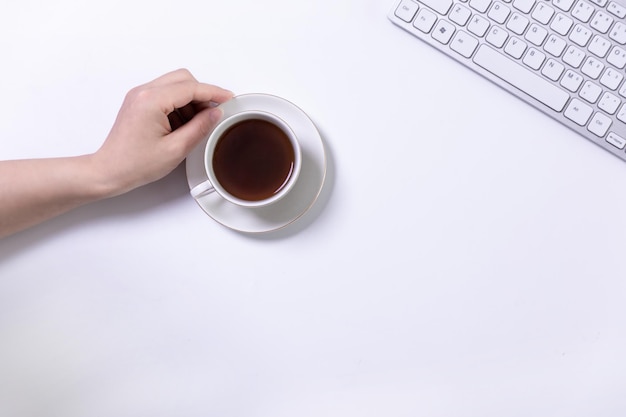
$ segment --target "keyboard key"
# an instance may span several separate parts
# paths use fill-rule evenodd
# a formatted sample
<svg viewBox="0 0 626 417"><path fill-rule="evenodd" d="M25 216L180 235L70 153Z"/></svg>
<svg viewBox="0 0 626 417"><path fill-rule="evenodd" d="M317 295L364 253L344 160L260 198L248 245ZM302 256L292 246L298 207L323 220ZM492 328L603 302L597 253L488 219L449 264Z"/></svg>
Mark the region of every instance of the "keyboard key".
<svg viewBox="0 0 626 417"><path fill-rule="evenodd" d="M593 112L592 108L574 97L564 113L565 117L566 117L574 122L579 125L582 126L586 125L590 118Z"/></svg>
<svg viewBox="0 0 626 417"><path fill-rule="evenodd" d="M604 137L606 134L612 123L612 120L608 117L601 113L595 113L590 122L588 126L588 130L593 133L599 137Z"/></svg>
<svg viewBox="0 0 626 417"><path fill-rule="evenodd" d="M470 0L469 5L473 8L481 13L485 13L491 3L491 0Z"/></svg>
<svg viewBox="0 0 626 417"><path fill-rule="evenodd" d="M470 22L468 26L468 30L472 33L480 37L483 37L487 31L489 27L489 21L480 16L476 15L472 17Z"/></svg>
<svg viewBox="0 0 626 417"><path fill-rule="evenodd" d="M514 13L511 17L507 23L507 28L513 32L518 35L522 35L526 29L529 23L528 19L518 13Z"/></svg>
<svg viewBox="0 0 626 417"><path fill-rule="evenodd" d="M548 24L554 13L554 9L543 2L541 2L535 7L532 13L532 17L536 20L543 24Z"/></svg>
<svg viewBox="0 0 626 417"><path fill-rule="evenodd" d="M525 64L534 70L538 70L544 62L546 55L541 52L531 47L524 57L523 62Z"/></svg>
<svg viewBox="0 0 626 417"><path fill-rule="evenodd" d="M527 47L527 44L519 39L512 36L509 41L505 47L504 50L507 54L517 59L521 58Z"/></svg>
<svg viewBox="0 0 626 417"><path fill-rule="evenodd" d="M625 97L626 97L626 83L624 84L623 84L618 93L619 93L620 96Z"/></svg>
<svg viewBox="0 0 626 417"><path fill-rule="evenodd" d="M610 41L598 35L595 35L588 47L589 51L602 59L608 52L611 46Z"/></svg>
<svg viewBox="0 0 626 417"><path fill-rule="evenodd" d="M467 58L471 57L478 45L478 40L464 31L458 31L454 38L450 44L451 49L463 56Z"/></svg>
<svg viewBox="0 0 626 417"><path fill-rule="evenodd" d="M418 15L412 25L419 30L425 33L429 33L434 25L437 19L436 14L427 9L423 8L418 12Z"/></svg>
<svg viewBox="0 0 626 417"><path fill-rule="evenodd" d="M600 76L601 73L604 68L604 64L593 57L588 57L581 69L583 73L591 78L596 79Z"/></svg>
<svg viewBox="0 0 626 417"><path fill-rule="evenodd" d="M470 10L466 7L460 4L456 4L453 8L449 15L450 20L456 23L461 26L464 26L468 21L471 16Z"/></svg>
<svg viewBox="0 0 626 417"><path fill-rule="evenodd" d="M611 51L606 60L611 64L620 69L624 68L626 65L626 51L625 51L619 47L615 46Z"/></svg>
<svg viewBox="0 0 626 417"><path fill-rule="evenodd" d="M453 3L453 0L420 0L420 2L429 7L438 13L442 15L446 15L450 9Z"/></svg>
<svg viewBox="0 0 626 417"><path fill-rule="evenodd" d="M562 111L569 98L568 94L544 79L536 75L530 71L486 45L481 45L473 59L476 64L513 86L554 110L558 112Z"/></svg>
<svg viewBox="0 0 626 417"><path fill-rule="evenodd" d="M412 21L418 9L418 5L410 0L402 0L395 12L396 16L401 19L408 23Z"/></svg>
<svg viewBox="0 0 626 417"><path fill-rule="evenodd" d="M580 46L584 47L588 43L591 38L592 34L591 30L582 25L577 24L574 28L570 34L569 39L573 42Z"/></svg>
<svg viewBox="0 0 626 417"><path fill-rule="evenodd" d="M530 42L537 46L540 46L546 38L548 33L546 29L536 24L532 24L529 29L526 33L525 38Z"/></svg>
<svg viewBox="0 0 626 417"><path fill-rule="evenodd" d="M626 17L626 8L614 2L612 2L607 6L607 10L612 14L620 18L622 18Z"/></svg>
<svg viewBox="0 0 626 417"><path fill-rule="evenodd" d="M553 4L558 8L565 12L569 11L572 6L573 5L575 0L553 0Z"/></svg>
<svg viewBox="0 0 626 417"><path fill-rule="evenodd" d="M486 37L487 42L488 42L494 46L501 48L504 44L509 34L504 30L496 26L492 26L488 33Z"/></svg>
<svg viewBox="0 0 626 417"><path fill-rule="evenodd" d="M562 38L558 37L553 34L551 34L545 44L544 49L553 56L558 57L562 54L566 46L566 42Z"/></svg>
<svg viewBox="0 0 626 417"><path fill-rule="evenodd" d="M624 77L621 73L610 67L605 70L600 79L600 83L606 87L612 90L616 90L621 83Z"/></svg>
<svg viewBox="0 0 626 417"><path fill-rule="evenodd" d="M617 148L621 150L626 146L626 139L623 138L613 132L610 132L606 139L606 141Z"/></svg>
<svg viewBox="0 0 626 417"><path fill-rule="evenodd" d="M626 21L618 17L623 11L626 18L625 0L396 0L395 7L386 15L394 23L495 82L513 94L549 113L550 109L561 115L555 119L568 126L581 126L575 130L583 136L596 142L608 140L604 147L626 161L626 60ZM611 3L602 8L601 3Z"/></svg>
<svg viewBox="0 0 626 417"><path fill-rule="evenodd" d="M626 25L620 22L617 22L613 27L610 32L609 35L610 38L623 45L626 44Z"/></svg>
<svg viewBox="0 0 626 417"><path fill-rule="evenodd" d="M583 77L575 72L571 70L567 70L560 83L562 86L572 92L576 92L580 87L583 81Z"/></svg>
<svg viewBox="0 0 626 417"><path fill-rule="evenodd" d="M552 59L549 59L546 64L543 68L541 72L545 76L553 81L557 81L565 69L565 67L559 62Z"/></svg>
<svg viewBox="0 0 626 417"><path fill-rule="evenodd" d="M601 33L607 33L614 20L614 19L607 14L602 11L598 11L594 16L591 21L590 26L595 29Z"/></svg>
<svg viewBox="0 0 626 417"><path fill-rule="evenodd" d="M452 24L445 20L439 20L436 25L432 32L431 36L438 41L443 44L447 44L450 40L455 32L455 28Z"/></svg>
<svg viewBox="0 0 626 417"><path fill-rule="evenodd" d="M595 10L594 6L590 4L583 0L579 0L574 7L572 11L572 16L579 20L583 22L588 22L592 15Z"/></svg>
<svg viewBox="0 0 626 417"><path fill-rule="evenodd" d="M581 89L579 93L580 97L584 99L588 102L592 104L596 102L602 93L602 89L596 84L590 81L586 81Z"/></svg>
<svg viewBox="0 0 626 417"><path fill-rule="evenodd" d="M508 17L510 13L510 8L499 2L495 2L489 11L488 16L490 18L496 22L500 24L504 23Z"/></svg>
<svg viewBox="0 0 626 417"><path fill-rule="evenodd" d="M608 2L608 0L589 0L593 3L601 7L604 7Z"/></svg>
<svg viewBox="0 0 626 417"><path fill-rule="evenodd" d="M614 114L621 103L620 99L616 96L610 93L605 92L602 97L598 103L598 107L603 110L609 114Z"/></svg>
<svg viewBox="0 0 626 417"><path fill-rule="evenodd" d="M575 68L579 67L583 61L585 57L585 53L577 47L570 46L563 57L563 61Z"/></svg>
<svg viewBox="0 0 626 417"><path fill-rule="evenodd" d="M562 14L557 14L553 20L550 27L557 33L564 36L569 32L573 24L573 20L570 18Z"/></svg>
<svg viewBox="0 0 626 417"><path fill-rule="evenodd" d="M517 9L526 14L530 12L535 3L535 0L514 0L513 3L513 7Z"/></svg>

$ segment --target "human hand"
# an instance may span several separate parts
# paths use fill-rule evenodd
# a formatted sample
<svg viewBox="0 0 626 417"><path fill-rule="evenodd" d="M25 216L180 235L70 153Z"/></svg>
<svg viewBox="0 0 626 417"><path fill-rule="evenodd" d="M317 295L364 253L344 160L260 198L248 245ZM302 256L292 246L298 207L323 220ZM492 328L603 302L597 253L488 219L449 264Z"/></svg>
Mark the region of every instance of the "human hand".
<svg viewBox="0 0 626 417"><path fill-rule="evenodd" d="M162 178L176 168L191 151L210 131L222 115L221 110L213 105L232 99L232 93L219 87L198 82L189 71L182 69L164 75L148 83L130 90L123 103L111 131L100 149L92 155L93 166L100 175L105 196L114 196Z"/></svg>

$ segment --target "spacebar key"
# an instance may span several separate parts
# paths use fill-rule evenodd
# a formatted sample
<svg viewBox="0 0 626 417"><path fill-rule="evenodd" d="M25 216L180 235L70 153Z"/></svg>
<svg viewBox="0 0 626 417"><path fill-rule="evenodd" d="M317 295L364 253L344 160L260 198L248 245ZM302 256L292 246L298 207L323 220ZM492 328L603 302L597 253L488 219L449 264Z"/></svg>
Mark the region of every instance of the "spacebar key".
<svg viewBox="0 0 626 417"><path fill-rule="evenodd" d="M569 98L569 94L554 85L489 47L482 44L473 59L476 64L549 107L558 112L562 111Z"/></svg>

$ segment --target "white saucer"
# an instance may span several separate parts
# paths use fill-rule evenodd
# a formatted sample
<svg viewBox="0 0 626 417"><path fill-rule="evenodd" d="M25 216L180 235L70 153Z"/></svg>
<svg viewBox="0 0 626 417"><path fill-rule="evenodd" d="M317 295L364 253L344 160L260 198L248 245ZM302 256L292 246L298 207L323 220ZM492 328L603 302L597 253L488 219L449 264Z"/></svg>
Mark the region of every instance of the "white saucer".
<svg viewBox="0 0 626 417"><path fill-rule="evenodd" d="M305 214L320 194L326 176L326 156L321 136L314 124L304 112L292 103L279 97L265 94L248 94L237 96L222 105L223 119L243 111L254 110L264 110L275 114L287 122L297 135L302 152L302 165L300 174L294 187L285 197L271 205L258 208L246 208L228 202L216 193L201 195L196 200L200 207L212 218L226 227L242 232L253 233L269 232L287 226ZM186 160L187 181L190 189L208 179L203 161L206 138L189 154Z"/></svg>

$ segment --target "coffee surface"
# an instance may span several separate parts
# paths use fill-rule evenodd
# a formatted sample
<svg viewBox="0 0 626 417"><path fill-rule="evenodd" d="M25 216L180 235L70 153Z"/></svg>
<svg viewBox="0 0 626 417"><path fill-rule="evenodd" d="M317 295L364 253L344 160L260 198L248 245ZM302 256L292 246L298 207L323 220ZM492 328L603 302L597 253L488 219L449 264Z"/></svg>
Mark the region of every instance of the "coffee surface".
<svg viewBox="0 0 626 417"><path fill-rule="evenodd" d="M295 153L289 138L282 129L270 122L258 119L252 119L239 122L225 131L215 148L213 156L213 168L217 179L223 188L232 195L243 200L252 201L257 201L272 197L285 186L293 170L295 159Z"/></svg>

